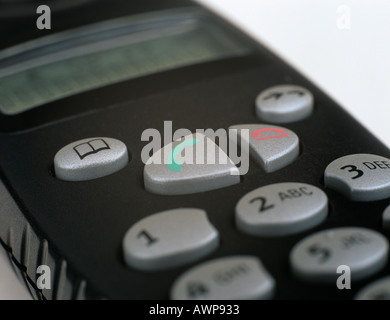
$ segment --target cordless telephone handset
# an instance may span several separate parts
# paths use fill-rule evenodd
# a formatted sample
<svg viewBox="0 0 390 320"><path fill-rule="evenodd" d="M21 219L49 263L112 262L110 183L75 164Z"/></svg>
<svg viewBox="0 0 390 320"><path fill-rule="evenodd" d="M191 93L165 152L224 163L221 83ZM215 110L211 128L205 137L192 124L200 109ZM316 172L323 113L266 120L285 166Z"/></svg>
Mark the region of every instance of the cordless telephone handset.
<svg viewBox="0 0 390 320"><path fill-rule="evenodd" d="M0 35L4 40L0 46L0 239L28 284L34 297L41 299L382 299L390 296L388 251L389 245L390 151L315 86L272 53L208 10L192 2L180 0L160 1L84 1L46 1L51 10L51 29L41 30L36 27L36 2L0 3L1 12ZM51 274L44 284L41 269Z"/></svg>

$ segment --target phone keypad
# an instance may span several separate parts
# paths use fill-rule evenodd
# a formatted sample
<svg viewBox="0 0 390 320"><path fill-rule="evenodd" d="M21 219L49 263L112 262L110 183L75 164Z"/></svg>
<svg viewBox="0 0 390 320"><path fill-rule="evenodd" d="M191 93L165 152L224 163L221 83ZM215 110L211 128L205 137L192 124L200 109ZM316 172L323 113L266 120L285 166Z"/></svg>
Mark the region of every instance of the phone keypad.
<svg viewBox="0 0 390 320"><path fill-rule="evenodd" d="M351 269L353 280L364 279L380 271L387 262L389 247L387 239L376 231L358 227L346 227L330 229L315 233L295 244L290 253L290 267L294 276L300 280L318 283L336 283L338 267L345 266ZM308 230L321 224L327 219L329 207L327 195L319 187L299 182L283 182L260 187L249 192L238 201L235 210L235 226L240 232L259 237L279 237L291 235ZM171 289L171 299L272 299L277 283L255 256L230 256L212 260L193 267L176 279ZM390 196L390 180L387 176L390 160L379 156L367 154L357 154L343 157L335 160L329 164L325 171L325 186L337 190L353 200L368 201L382 199ZM267 124L240 124L231 126L229 130L236 130L236 135L228 135L232 142L241 145L242 156L250 157L268 174L292 164L298 157L300 150L300 142L298 136L291 130L284 127ZM259 118L274 123L286 123L301 120L312 114L314 100L312 94L307 90L299 86L282 85L267 89L259 95L256 101L256 112ZM155 191L150 185L150 176L157 174L148 170L158 168L145 166L145 186L148 191L167 194L182 194L208 190L192 185L194 178L208 166L207 165L193 166L194 171L183 183L172 191ZM383 212L383 225L386 229L390 222L390 209ZM166 174L167 180L173 177L166 164L163 170ZM169 147L171 151L184 140L180 140L172 143ZM161 158L164 147L156 156ZM195 139L195 134L184 139ZM184 163L183 169L188 170L188 164ZM243 147L243 142L247 144L248 148Z"/></svg>
<svg viewBox="0 0 390 320"><path fill-rule="evenodd" d="M288 123L305 119L312 114L314 107L314 98L310 91L300 86L294 85L278 85L266 89L260 93L256 99L256 113L260 120L273 123Z"/></svg>
<svg viewBox="0 0 390 320"><path fill-rule="evenodd" d="M175 300L201 300L205 299L212 300L230 300L243 299L247 300L260 299L268 299L273 296L275 288L275 282L273 278L264 267L258 258L251 256L232 256L209 261L194 267L186 272L177 279L173 285L171 291L171 298Z"/></svg>
<svg viewBox="0 0 390 320"><path fill-rule="evenodd" d="M263 124L243 124L231 126L229 130L236 129L239 139L233 142L239 142L242 138L249 146L249 155L267 172L273 172L282 168L290 164L295 161L299 154L299 138L294 132L288 129L276 126ZM245 148L242 148L242 152L246 153ZM236 137L236 135L232 135L232 137Z"/></svg>
<svg viewBox="0 0 390 320"><path fill-rule="evenodd" d="M369 154L352 154L337 159L328 165L325 171L325 185L330 188L335 189L350 199L356 201L371 201L384 199L390 197L390 159L381 156Z"/></svg>
<svg viewBox="0 0 390 320"><path fill-rule="evenodd" d="M123 256L127 267L148 272L167 270L187 265L205 258L224 245L218 226L211 223L205 210L179 207L150 215L133 224L124 235L122 243ZM259 182L260 187L246 192L236 203L234 217L227 216L232 226L242 237L274 238L292 236L319 226L327 220L329 213L329 202L326 193L316 186L300 182L285 182L263 185ZM329 229L311 234L295 244L289 252L288 265L296 281L315 283L336 283L338 266L346 266L351 269L352 280L365 279L380 271L388 261L389 241L377 231L359 227L342 227ZM153 154L144 166L144 183L146 191L157 194L173 196L203 192L230 186L240 183L240 170L222 149L205 135L196 132L166 145ZM272 274L274 269L267 270L267 260L261 256L238 254L213 259L192 267L173 281L170 293L171 299L269 299L274 297L278 285ZM353 154L333 160L326 168L324 175L325 188L334 189L353 201L373 201L390 197L390 159L370 154ZM55 156L54 167L57 179L77 181L93 179L118 171L128 163L127 147L118 139L97 137L76 141L62 148ZM247 143L248 149L240 147L247 159L251 158L268 174L295 163L300 153L300 141L298 135L290 129L272 124L239 124L228 127L237 132L237 136L229 134L229 138L238 144L243 141ZM260 119L272 123L287 123L304 119L313 113L313 95L303 87L291 85L282 85L267 89L258 96L256 102L256 113ZM371 284L357 295L355 299L390 299L389 279L385 278ZM390 205L382 214L383 230L390 230ZM215 154L215 163L208 163L208 154ZM202 157L200 162L198 150L203 150ZM226 158L226 163L219 162L220 158Z"/></svg>
<svg viewBox="0 0 390 320"><path fill-rule="evenodd" d="M250 192L240 199L236 207L235 214L237 228L245 233L258 236L282 236L297 233L314 227L324 221L327 216L328 210L328 202L326 194L318 188L304 183L278 183L256 189Z"/></svg>
<svg viewBox="0 0 390 320"><path fill-rule="evenodd" d="M146 270L158 270L171 268L195 261L215 250L219 244L219 233L209 221L204 210L189 208L179 208L157 213L142 219L130 228L125 235L123 242L123 249L125 261L128 265L137 269Z"/></svg>
<svg viewBox="0 0 390 320"><path fill-rule="evenodd" d="M335 283L339 275L336 272L339 266L347 266L350 270L352 280L359 280L372 275L384 267L387 262L389 246L387 239L379 233L369 229L357 227L342 227L321 231L305 238L295 245L290 255L290 261L293 272L298 278L313 282L324 282Z"/></svg>

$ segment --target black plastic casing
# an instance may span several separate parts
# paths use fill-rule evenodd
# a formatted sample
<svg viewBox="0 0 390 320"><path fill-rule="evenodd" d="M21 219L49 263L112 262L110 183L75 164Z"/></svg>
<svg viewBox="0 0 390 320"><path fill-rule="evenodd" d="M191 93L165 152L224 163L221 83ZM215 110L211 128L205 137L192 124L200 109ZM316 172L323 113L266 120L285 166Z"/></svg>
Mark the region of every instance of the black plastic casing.
<svg viewBox="0 0 390 320"><path fill-rule="evenodd" d="M122 82L59 100L16 116L0 116L0 156L1 178L11 197L8 206L0 209L1 226L0 235L2 242L27 277L33 290L37 279L36 268L39 264L47 264L52 267L53 288L35 293L37 297L49 299L97 298L118 299L168 299L171 286L177 277L191 267L210 259L234 255L251 255L258 256L277 282L276 299L350 299L364 285L389 273L389 264L374 277L355 283L352 290L338 290L336 284L320 285L305 282L293 277L289 263L289 255L293 246L304 237L317 231L340 226L363 226L384 233L381 226L381 215L389 200L370 202L353 202L323 185L323 173L329 163L342 156L355 153L369 153L390 157L390 151L341 108L310 82L277 57L239 31L205 10L204 14L224 25L249 45L253 49L249 55L194 65ZM164 196L149 193L144 189L141 151L147 142L141 141L141 133L148 128L155 128L163 133L164 120L173 122L173 130L187 128L194 132L198 128L227 129L231 125L243 123L262 123L255 115L254 101L259 92L271 86L286 83L304 86L313 93L315 100L315 111L308 119L283 125L298 134L301 144L301 154L294 163L273 173L266 173L253 162L240 184L217 190L188 195ZM221 236L220 247L211 254L196 262L167 270L152 272L139 271L125 265L122 252L122 240L127 230L140 219L158 212L179 207L203 208ZM234 210L239 199L253 189L278 182L304 182L321 188L329 197L329 213L326 221L316 228L290 236L267 238L246 235L237 230L234 220ZM12 19L3 19L0 24L1 49L52 33L111 18L156 10L184 7L200 9L197 5L184 1L142 1L112 0L87 3L72 11L53 12L53 30L43 32L35 28L36 15ZM108 136L125 142L131 156L128 165L117 173L98 179L80 182L67 182L57 179L53 173L53 158L58 150L71 142L85 138Z"/></svg>

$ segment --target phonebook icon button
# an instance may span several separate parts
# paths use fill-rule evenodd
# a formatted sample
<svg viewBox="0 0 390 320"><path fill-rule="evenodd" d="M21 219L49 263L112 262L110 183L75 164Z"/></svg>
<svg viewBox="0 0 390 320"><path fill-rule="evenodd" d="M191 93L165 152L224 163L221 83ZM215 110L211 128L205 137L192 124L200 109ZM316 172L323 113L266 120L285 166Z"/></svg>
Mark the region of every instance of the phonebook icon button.
<svg viewBox="0 0 390 320"><path fill-rule="evenodd" d="M67 145L58 151L54 158L54 169L56 177L61 180L70 181L81 181L90 180L106 176L116 172L120 170L126 166L129 160L127 148L124 143L116 139L104 137L96 137L76 141Z"/></svg>

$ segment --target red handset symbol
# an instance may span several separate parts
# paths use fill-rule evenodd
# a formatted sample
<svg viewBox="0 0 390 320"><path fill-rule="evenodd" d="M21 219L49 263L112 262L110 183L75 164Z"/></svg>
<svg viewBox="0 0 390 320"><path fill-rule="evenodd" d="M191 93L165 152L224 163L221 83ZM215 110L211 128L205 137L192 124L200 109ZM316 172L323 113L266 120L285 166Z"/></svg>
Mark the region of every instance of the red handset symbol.
<svg viewBox="0 0 390 320"><path fill-rule="evenodd" d="M264 132L268 132L273 131L271 132L281 133L278 135L269 136L257 138L256 140L263 140L276 138L287 137L289 136L285 130L277 128L262 128L264 129L260 129L253 132L251 134L252 137L256 137L261 136L262 133Z"/></svg>

